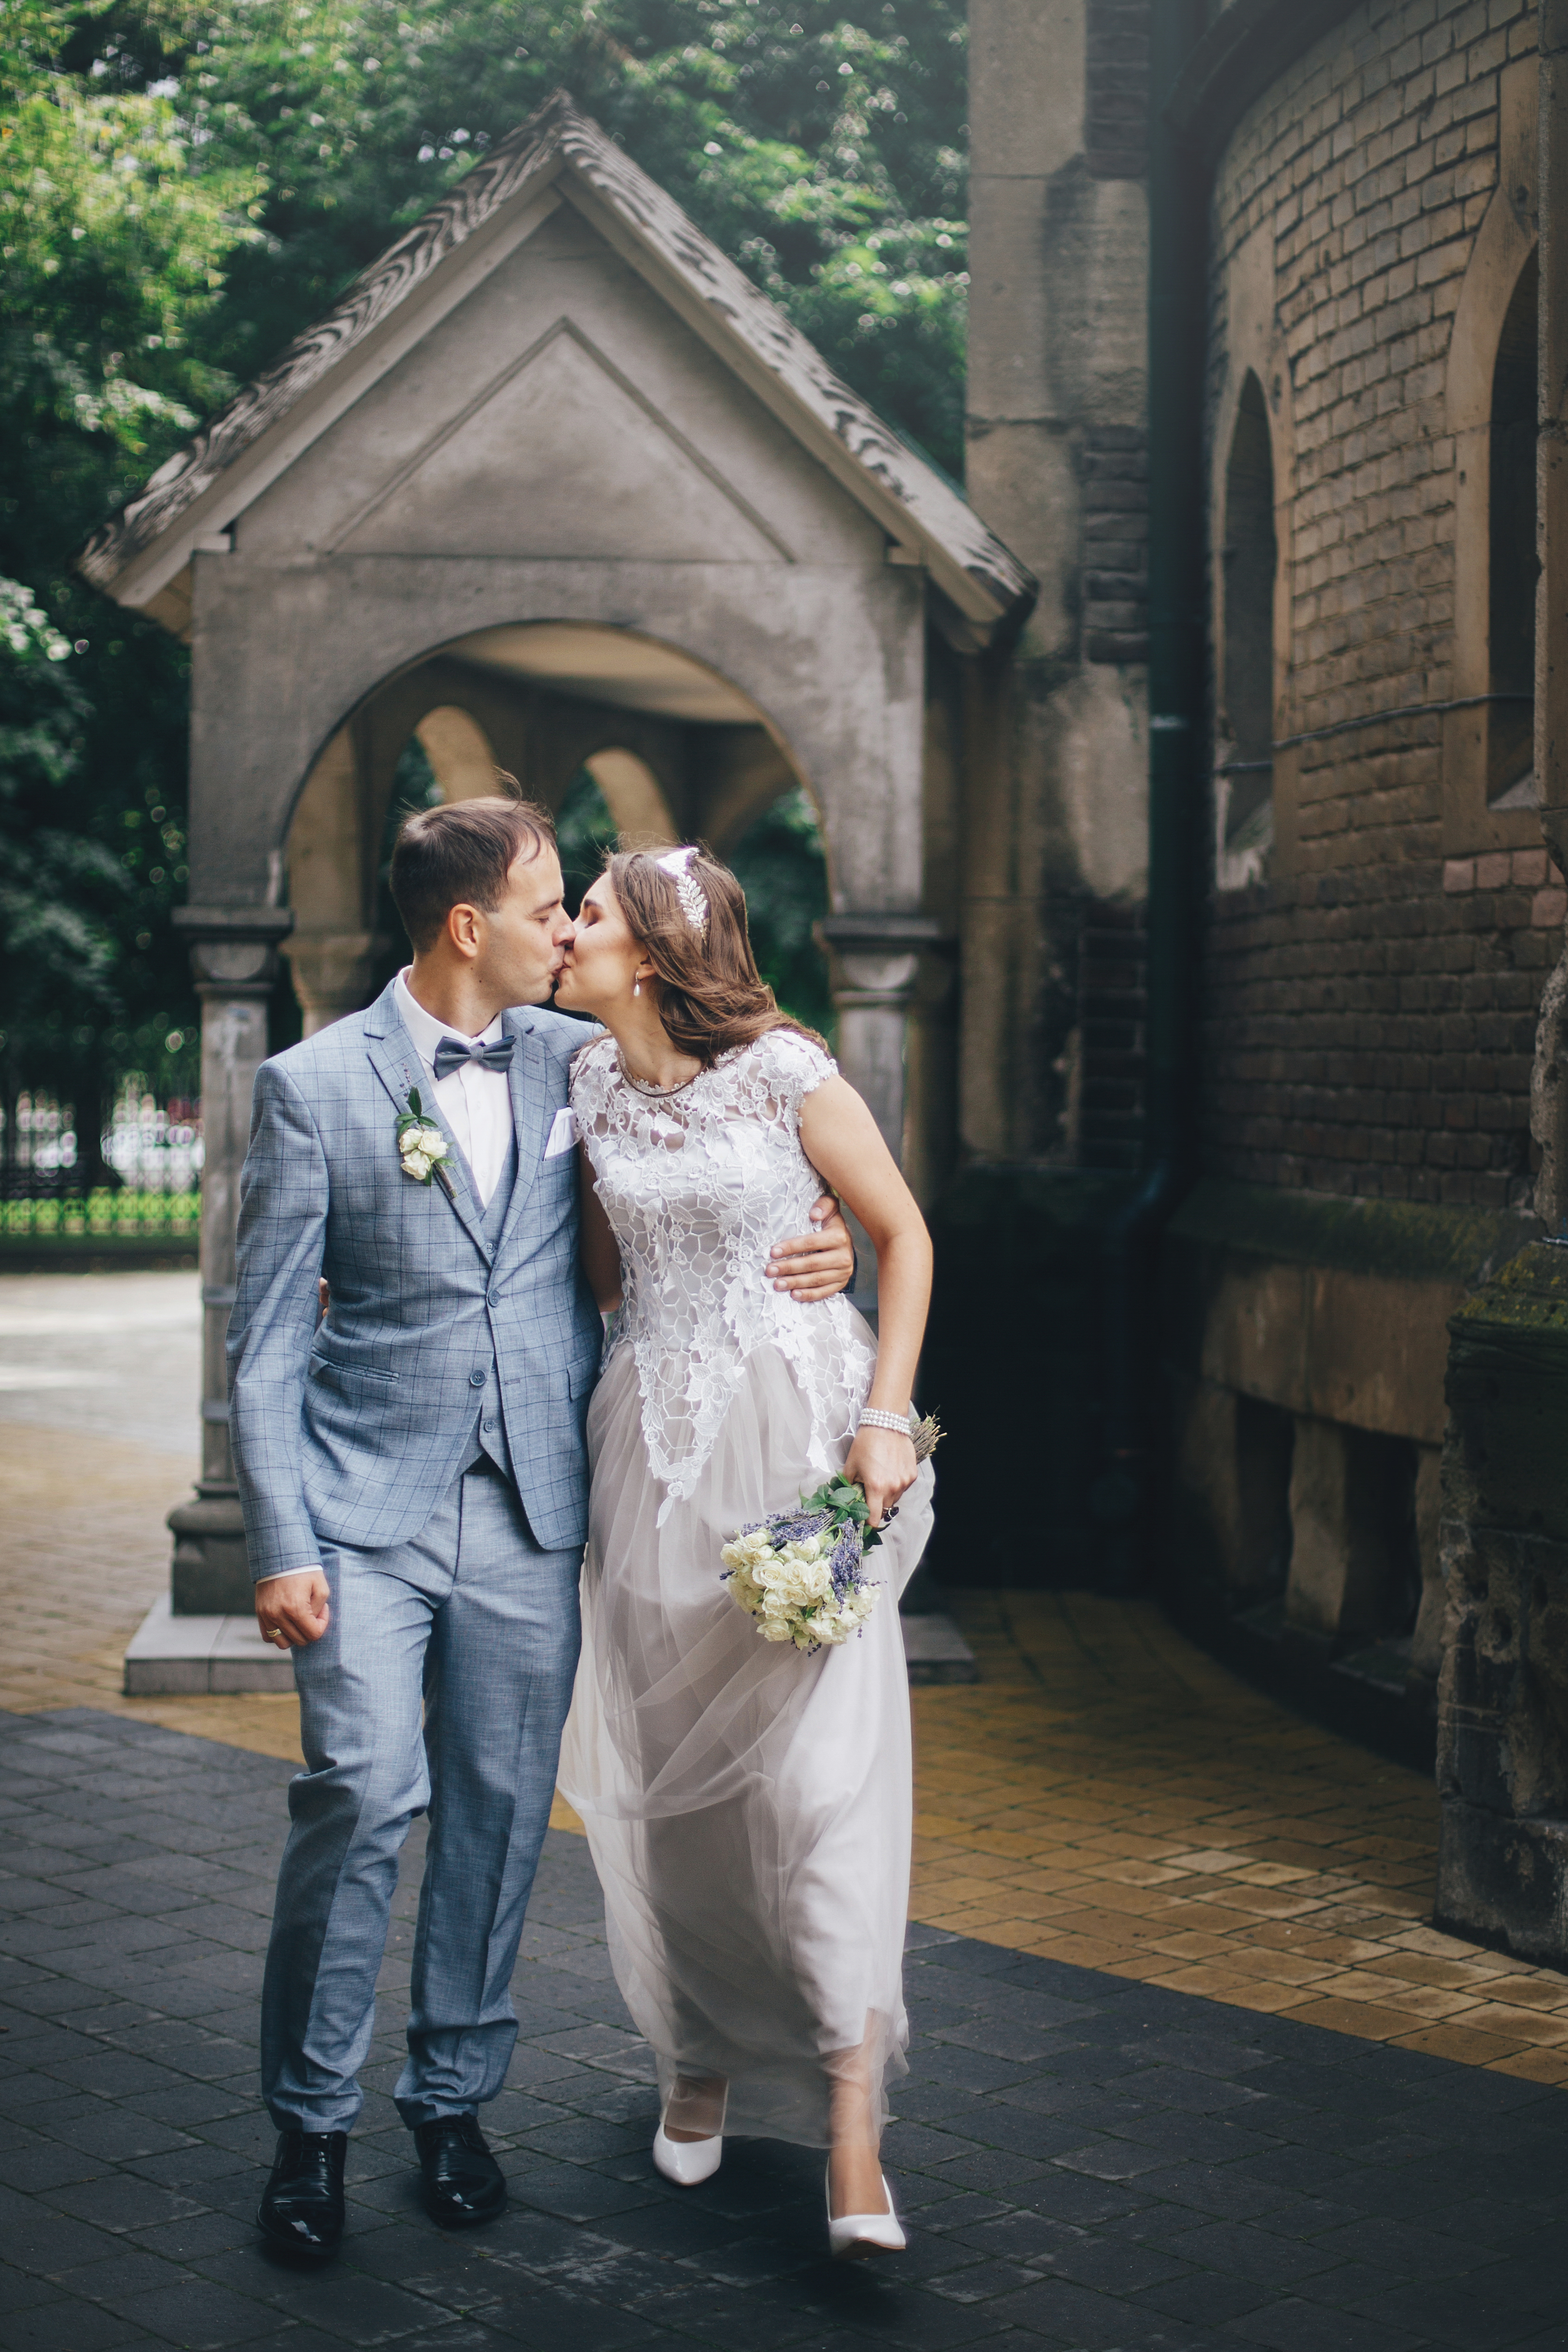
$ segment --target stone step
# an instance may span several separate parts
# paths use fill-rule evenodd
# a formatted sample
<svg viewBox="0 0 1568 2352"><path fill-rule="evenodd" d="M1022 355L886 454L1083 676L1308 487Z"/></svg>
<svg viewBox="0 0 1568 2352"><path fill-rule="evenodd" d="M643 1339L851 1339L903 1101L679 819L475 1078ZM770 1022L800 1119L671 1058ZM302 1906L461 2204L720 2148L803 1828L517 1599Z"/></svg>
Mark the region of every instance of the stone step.
<svg viewBox="0 0 1568 2352"><path fill-rule="evenodd" d="M292 1655L263 1642L253 1615L175 1615L166 1594L153 1607L133 1637L124 1656L123 1690L127 1696L286 1693L294 1689Z"/></svg>
<svg viewBox="0 0 1568 2352"><path fill-rule="evenodd" d="M252 1615L175 1615L165 1595L149 1612L125 1653L122 1691L129 1696L286 1693L294 1687L292 1657L262 1641ZM973 1654L950 1617L939 1612L900 1619L910 1685L969 1683L979 1678Z"/></svg>
<svg viewBox="0 0 1568 2352"><path fill-rule="evenodd" d="M972 1683L979 1679L974 1654L950 1617L941 1612L902 1617L900 1621L910 1685Z"/></svg>

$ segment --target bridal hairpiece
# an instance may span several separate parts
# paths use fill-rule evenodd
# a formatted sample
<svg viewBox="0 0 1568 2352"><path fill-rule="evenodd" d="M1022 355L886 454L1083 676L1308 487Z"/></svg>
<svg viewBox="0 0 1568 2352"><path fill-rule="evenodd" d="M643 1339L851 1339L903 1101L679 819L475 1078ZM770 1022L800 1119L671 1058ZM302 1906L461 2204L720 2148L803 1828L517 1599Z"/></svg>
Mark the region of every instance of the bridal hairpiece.
<svg viewBox="0 0 1568 2352"><path fill-rule="evenodd" d="M689 927L700 936L706 936L709 921L709 904L705 894L690 870L690 865L697 853L694 847L689 845L658 857L657 865L675 880L682 912Z"/></svg>

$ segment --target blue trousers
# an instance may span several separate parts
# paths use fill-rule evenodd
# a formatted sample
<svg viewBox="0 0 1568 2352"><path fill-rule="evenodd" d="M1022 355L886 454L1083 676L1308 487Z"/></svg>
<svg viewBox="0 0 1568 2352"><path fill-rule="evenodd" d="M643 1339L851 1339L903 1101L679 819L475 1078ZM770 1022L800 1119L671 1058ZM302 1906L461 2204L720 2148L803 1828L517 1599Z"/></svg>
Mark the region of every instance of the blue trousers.
<svg viewBox="0 0 1568 2352"><path fill-rule="evenodd" d="M431 1822L413 1957L407 2061L394 2095L407 2126L471 2111L500 2091L518 2031L509 1987L551 1803L579 1646L579 1553L538 1549L511 1485L486 1464L459 1475L417 1538L380 1551L323 1547L321 1563L331 1591L331 1623L320 1642L294 1653L306 1769L289 1788L292 1825L281 1866L263 1988L262 2091L276 2128L349 2129L363 2102L357 2076L372 2039L374 1993L402 1846L415 1814L427 1808Z"/></svg>

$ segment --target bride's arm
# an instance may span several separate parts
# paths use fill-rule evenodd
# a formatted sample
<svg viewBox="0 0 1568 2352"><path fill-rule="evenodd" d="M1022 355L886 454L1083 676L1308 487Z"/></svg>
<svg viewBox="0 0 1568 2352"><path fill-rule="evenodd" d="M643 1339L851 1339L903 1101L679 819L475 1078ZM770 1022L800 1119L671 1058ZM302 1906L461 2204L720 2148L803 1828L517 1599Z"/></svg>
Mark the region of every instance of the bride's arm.
<svg viewBox="0 0 1568 2352"><path fill-rule="evenodd" d="M876 1373L868 1403L878 1410L902 1414L908 1411L923 1337L931 1287L932 1251L922 1216L864 1101L846 1081L835 1076L807 1094L801 1107L801 1141L812 1164L858 1218L876 1250L879 1273L879 1349ZM913 1482L918 1470L911 1441L898 1432L870 1428L858 1433L843 1473L864 1486L873 1525L879 1525L884 1513Z"/></svg>
<svg viewBox="0 0 1568 2352"><path fill-rule="evenodd" d="M621 1306L622 1283L618 1251L615 1236L594 1184L591 1164L585 1149L579 1147L579 1177L581 1216L580 1260L601 1314L612 1313Z"/></svg>

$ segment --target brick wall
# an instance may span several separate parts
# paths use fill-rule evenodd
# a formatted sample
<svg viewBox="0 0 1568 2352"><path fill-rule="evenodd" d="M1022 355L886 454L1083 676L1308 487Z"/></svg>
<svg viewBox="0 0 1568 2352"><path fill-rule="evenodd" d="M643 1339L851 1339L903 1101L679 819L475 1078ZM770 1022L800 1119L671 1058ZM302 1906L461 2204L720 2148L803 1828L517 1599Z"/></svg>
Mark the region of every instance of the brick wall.
<svg viewBox="0 0 1568 2352"><path fill-rule="evenodd" d="M1088 425L1084 430L1079 458L1082 488L1082 657L1089 662L1141 663L1148 660L1147 608L1147 561L1149 524L1147 436L1142 426Z"/></svg>
<svg viewBox="0 0 1568 2352"><path fill-rule="evenodd" d="M1497 176L1499 69L1535 46L1534 13L1516 0L1403 0L1361 7L1266 93L1238 126L1217 174L1213 380L1216 398L1226 372L1226 258L1260 228L1272 235L1276 318L1288 357L1295 422L1290 675L1284 724L1296 735L1452 695L1455 459L1445 420L1446 363L1458 288ZM1205 968L1205 1152L1213 1171L1264 1183L1494 1207L1523 1198L1529 1183L1529 1080L1539 992L1561 950L1564 894L1542 851L1444 861L1441 827L1442 719L1430 711L1301 744L1295 845L1266 881L1214 898Z"/></svg>
<svg viewBox="0 0 1568 2352"><path fill-rule="evenodd" d="M1140 178L1147 169L1149 0L1086 0L1085 165L1090 176L1102 178Z"/></svg>

